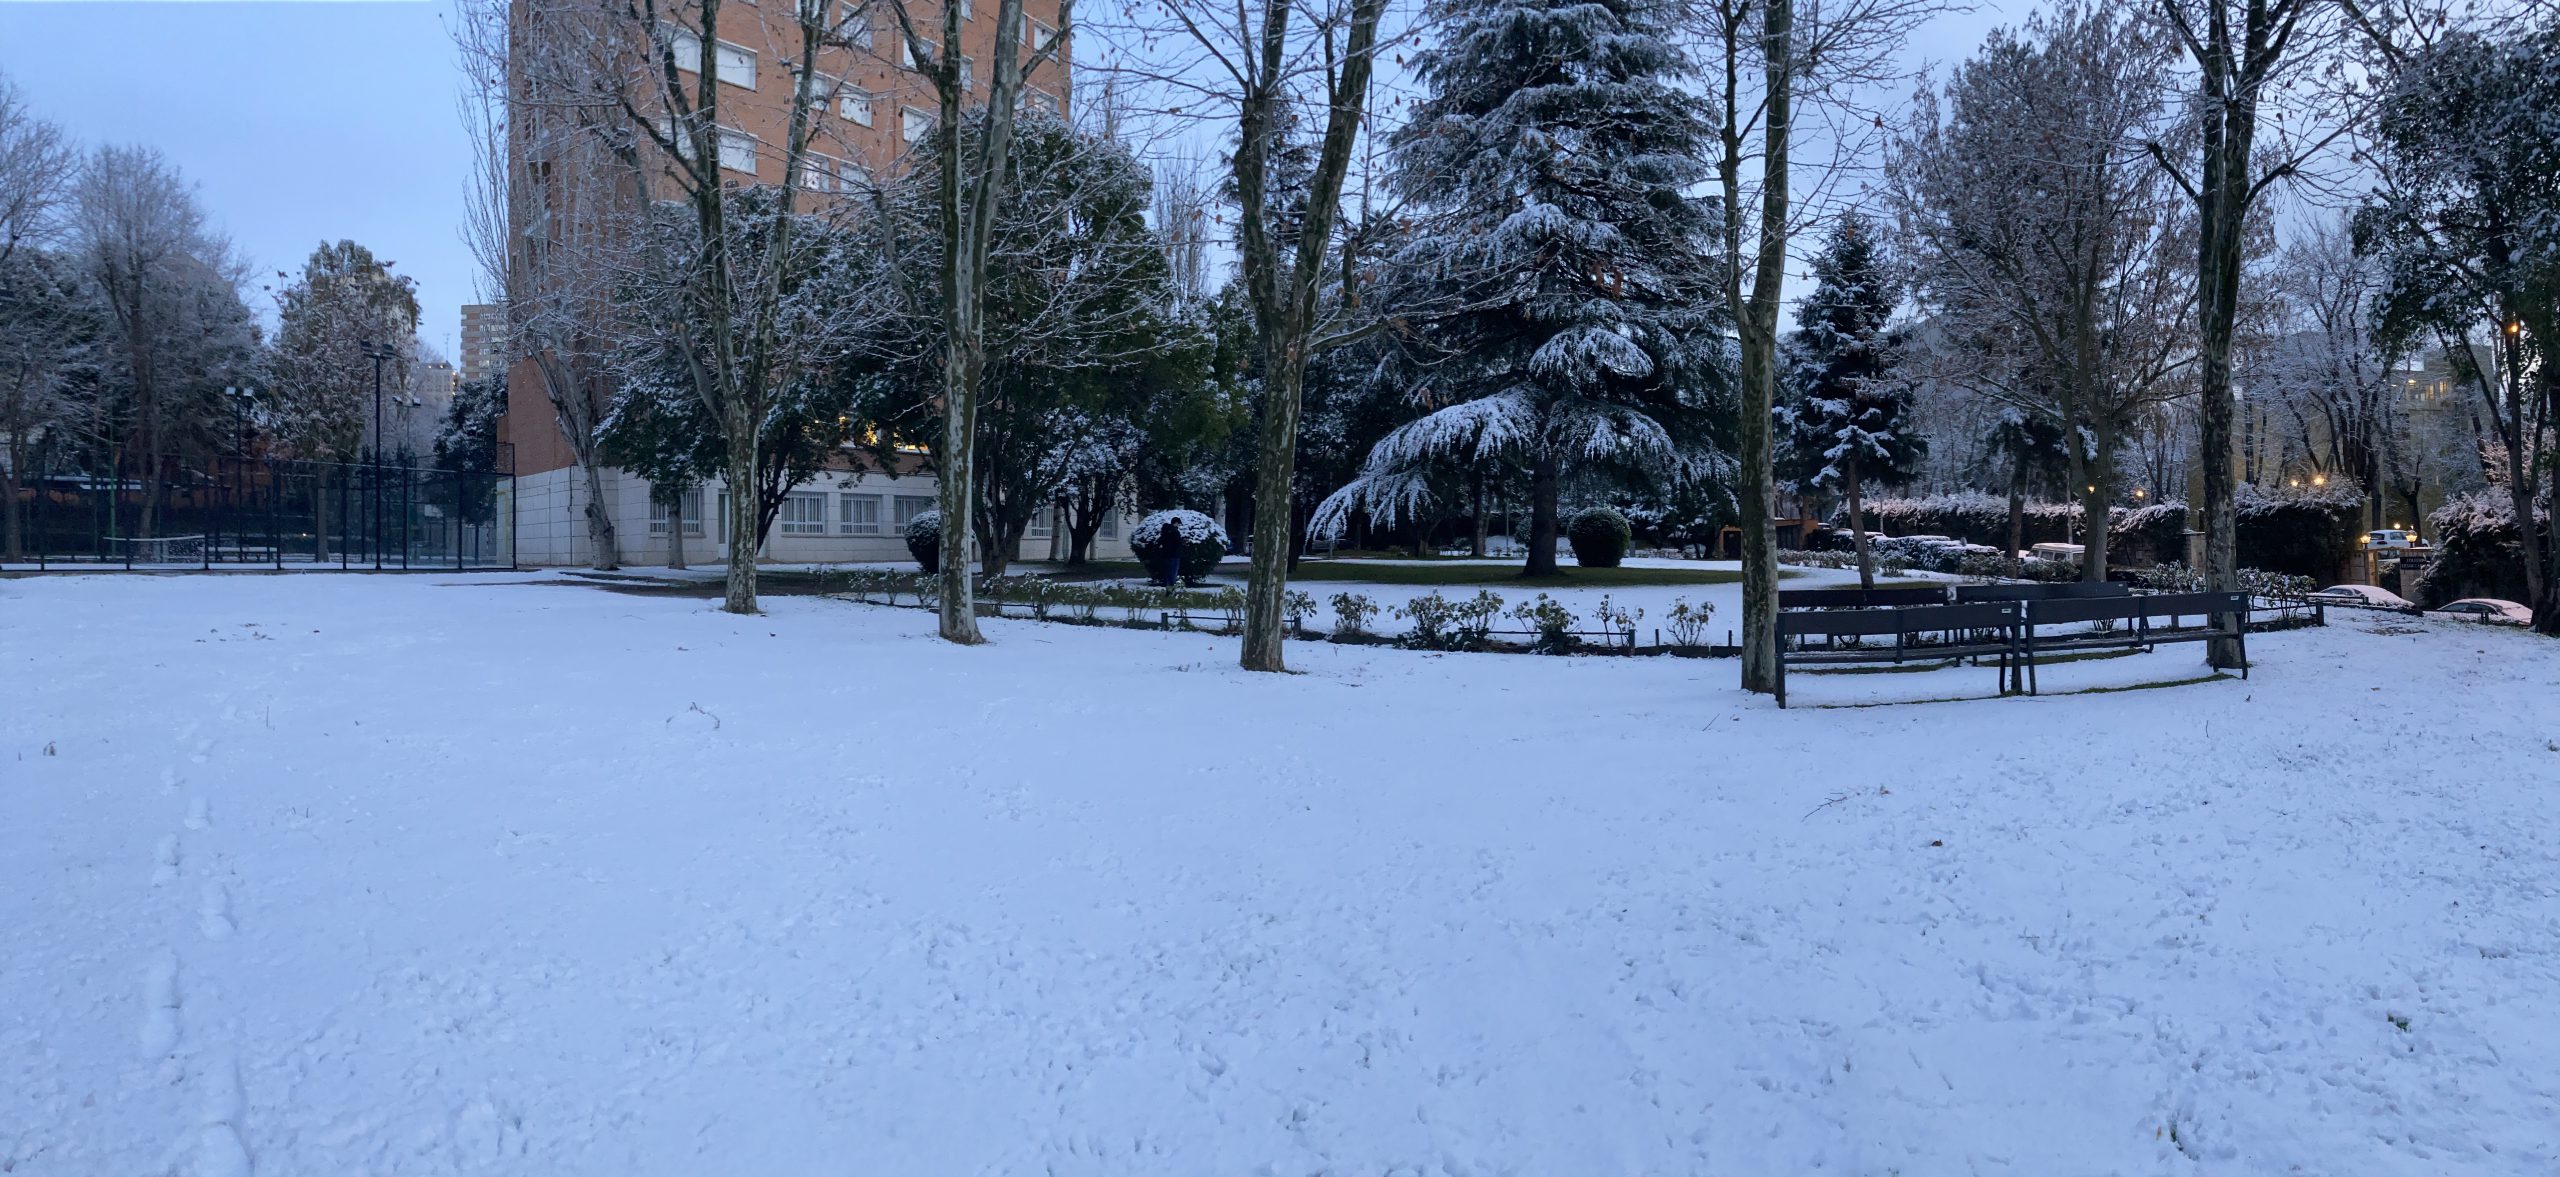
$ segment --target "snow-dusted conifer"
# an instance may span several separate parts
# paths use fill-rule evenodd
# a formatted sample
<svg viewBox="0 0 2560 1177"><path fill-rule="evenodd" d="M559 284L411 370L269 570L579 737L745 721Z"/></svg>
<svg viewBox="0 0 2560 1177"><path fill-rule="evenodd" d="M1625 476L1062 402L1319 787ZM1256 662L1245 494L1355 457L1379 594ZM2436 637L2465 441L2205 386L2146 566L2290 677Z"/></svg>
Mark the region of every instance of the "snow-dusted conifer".
<svg viewBox="0 0 2560 1177"><path fill-rule="evenodd" d="M1435 409L1374 445L1360 475L1321 506L1317 526L1336 528L1361 506L1389 518L1420 506L1435 465L1505 463L1528 469L1533 496L1529 574L1553 572L1559 486L1568 471L1590 470L1677 477L1704 469L1711 454L1704 424L1722 347L1711 255L1713 208L1689 192L1706 178L1709 108L1676 84L1690 66L1672 34L1670 7L1637 0L1461 0L1448 6L1443 42L1417 56L1416 71L1431 91L1394 140L1395 185L1427 215L1417 239L1394 258L1395 281L1463 309L1431 319L1422 342L1442 356L1416 394Z"/></svg>
<svg viewBox="0 0 2560 1177"><path fill-rule="evenodd" d="M1869 479L1898 482L1907 479L1928 448L1925 441L1908 431L1913 390L1892 373L1906 334L1889 325L1902 297L1899 279L1870 221L1851 213L1837 222L1822 254L1812 263L1816 287L1797 307L1798 328L1788 341L1789 401L1778 410L1790 444L1801 456L1811 484L1845 494L1863 586L1873 588L1874 571L1861 505L1864 483Z"/></svg>

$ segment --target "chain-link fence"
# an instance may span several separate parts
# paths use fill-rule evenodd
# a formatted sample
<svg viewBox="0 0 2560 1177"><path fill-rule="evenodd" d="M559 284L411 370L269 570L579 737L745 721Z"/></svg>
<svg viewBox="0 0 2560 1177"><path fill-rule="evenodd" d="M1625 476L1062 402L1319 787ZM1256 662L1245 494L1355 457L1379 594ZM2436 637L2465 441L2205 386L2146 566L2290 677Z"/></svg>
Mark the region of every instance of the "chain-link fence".
<svg viewBox="0 0 2560 1177"><path fill-rule="evenodd" d="M111 468L34 466L22 472L7 528L0 530L0 566L162 569L249 566L403 570L502 569L514 567L513 474L501 471L451 470L400 465L222 458L122 462Z"/></svg>

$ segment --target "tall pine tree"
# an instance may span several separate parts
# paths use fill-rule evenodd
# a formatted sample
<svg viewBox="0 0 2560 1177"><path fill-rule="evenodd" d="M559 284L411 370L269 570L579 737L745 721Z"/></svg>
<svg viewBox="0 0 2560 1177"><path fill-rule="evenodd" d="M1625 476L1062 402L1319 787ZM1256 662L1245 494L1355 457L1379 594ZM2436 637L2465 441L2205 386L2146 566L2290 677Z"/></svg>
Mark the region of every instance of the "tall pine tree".
<svg viewBox="0 0 2560 1177"><path fill-rule="evenodd" d="M1815 288L1798 306L1797 327L1787 344L1790 402L1779 407L1780 429L1815 487L1839 490L1845 496L1863 587L1873 588L1873 564L1862 509L1863 488L1867 481L1898 482L1907 480L1926 453L1926 440L1908 433L1913 391L1891 374L1906 334L1889 326L1901 299L1901 285L1871 223L1853 213L1840 219L1813 265Z"/></svg>
<svg viewBox="0 0 2560 1177"><path fill-rule="evenodd" d="M1317 528L1335 528L1364 506L1386 522L1430 500L1435 471L1505 469L1527 473L1533 507L1526 575L1554 574L1559 493L1566 476L1671 482L1706 472L1715 453L1707 424L1722 380L1722 308L1712 265L1714 208L1689 192L1706 179L1710 108L1675 83L1691 69L1674 36L1674 7L1646 0L1456 0L1446 8L1445 39L1415 61L1429 94L1392 142L1393 187L1421 213L1415 238L1386 268L1397 304L1409 309L1421 371L1412 398L1433 409L1373 445L1360 474L1318 508Z"/></svg>

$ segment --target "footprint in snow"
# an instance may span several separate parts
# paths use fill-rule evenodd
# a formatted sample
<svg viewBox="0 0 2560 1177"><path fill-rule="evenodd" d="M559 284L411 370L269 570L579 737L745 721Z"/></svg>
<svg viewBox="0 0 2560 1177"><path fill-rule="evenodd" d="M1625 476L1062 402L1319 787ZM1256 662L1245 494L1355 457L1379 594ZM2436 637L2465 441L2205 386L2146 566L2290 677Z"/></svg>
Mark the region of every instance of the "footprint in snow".
<svg viewBox="0 0 2560 1177"><path fill-rule="evenodd" d="M198 912L200 928L205 938L216 941L228 940L235 928L229 914L229 904L226 890L218 883L207 882L202 888Z"/></svg>
<svg viewBox="0 0 2560 1177"><path fill-rule="evenodd" d="M204 830L209 828L209 803L206 798L199 796L191 799L184 822L185 828L192 830Z"/></svg>
<svg viewBox="0 0 2560 1177"><path fill-rule="evenodd" d="M178 961L175 952L164 949L147 963L143 986L144 1013L138 1033L141 1048L146 1058L164 1058L177 1046L179 997L177 981Z"/></svg>
<svg viewBox="0 0 2560 1177"><path fill-rule="evenodd" d="M150 879L153 886L167 885L177 879L180 856L180 841L176 834L160 837L154 849L154 869Z"/></svg>

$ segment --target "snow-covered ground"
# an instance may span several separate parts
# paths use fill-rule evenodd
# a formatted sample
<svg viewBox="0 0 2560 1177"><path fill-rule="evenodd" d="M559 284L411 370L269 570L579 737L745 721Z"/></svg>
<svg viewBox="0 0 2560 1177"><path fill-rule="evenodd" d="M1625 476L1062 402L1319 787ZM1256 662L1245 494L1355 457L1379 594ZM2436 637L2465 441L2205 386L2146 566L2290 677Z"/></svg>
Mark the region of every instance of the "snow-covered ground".
<svg viewBox="0 0 2560 1177"><path fill-rule="evenodd" d="M1789 1174L2098 1173L2552 1174L2560 1160L2560 642L2384 614L2254 640L2255 677L2143 692L1783 712L1733 689L1734 662L1455 655L1298 644L1292 677L1234 671L1232 639L995 621L987 648L939 644L924 613L786 597L763 618L519 577L225 576L0 580L0 1173L329 1173ZM1986 688L1970 670L1799 680L1798 698ZM2195 670L2190 645L2092 671L2173 679Z"/></svg>

